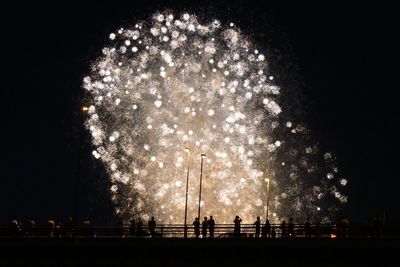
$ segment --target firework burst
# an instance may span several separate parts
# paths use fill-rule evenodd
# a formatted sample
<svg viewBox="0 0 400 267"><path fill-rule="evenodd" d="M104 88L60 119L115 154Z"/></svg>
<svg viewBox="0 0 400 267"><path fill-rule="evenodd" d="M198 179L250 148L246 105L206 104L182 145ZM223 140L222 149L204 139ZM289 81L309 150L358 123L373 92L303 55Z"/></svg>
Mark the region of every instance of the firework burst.
<svg viewBox="0 0 400 267"><path fill-rule="evenodd" d="M90 103L89 116L85 124L91 134L94 147L93 156L104 162L112 183L111 190L116 212L127 219L133 216L155 216L162 222L182 223L184 214L187 164L190 168L188 203L189 218L194 218L197 214L200 168L200 154L205 153L203 177L202 216L212 215L220 222L230 222L237 213L248 222L258 216L264 217L266 209L266 177L271 180L270 211L274 220L287 216L302 218L312 216L328 220L334 211L337 203L346 202L347 198L339 192L338 188L346 185L347 180L339 177L332 153L321 153L311 140L305 128L281 118L282 108L277 101L282 89L272 83L273 77L269 70L267 59L232 23L226 28L217 20L202 25L194 15L186 14L176 18L172 13L156 13L149 22L141 22L130 28L117 30L109 35L111 44L103 50L103 55L93 64L91 74L83 80ZM337 202L327 205L328 196ZM185 149L190 148L190 159Z"/></svg>

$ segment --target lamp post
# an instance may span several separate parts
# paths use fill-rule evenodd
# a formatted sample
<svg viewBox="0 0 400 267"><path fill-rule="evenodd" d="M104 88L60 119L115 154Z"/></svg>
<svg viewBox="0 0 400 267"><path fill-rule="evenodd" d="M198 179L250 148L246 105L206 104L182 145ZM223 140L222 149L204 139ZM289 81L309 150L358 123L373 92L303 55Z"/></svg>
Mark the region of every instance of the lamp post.
<svg viewBox="0 0 400 267"><path fill-rule="evenodd" d="M269 193L270 181L267 177L265 180L267 183L267 203L266 216L266 220L269 220Z"/></svg>
<svg viewBox="0 0 400 267"><path fill-rule="evenodd" d="M75 186L76 186L75 191L74 207L73 214L73 219L75 223L76 225L77 223L79 211L79 193L80 185L81 167L82 147L83 141L84 121L84 117L87 112L88 112L89 108L85 106L83 106L79 114L79 121L80 125L79 140L78 155L77 168Z"/></svg>
<svg viewBox="0 0 400 267"><path fill-rule="evenodd" d="M190 167L189 169L190 163L190 149L186 147L185 150L187 153L187 174L186 185L185 202L185 208L184 225L184 238L187 238L187 212L188 194L188 189L189 179L189 175Z"/></svg>
<svg viewBox="0 0 400 267"><path fill-rule="evenodd" d="M201 200L202 184L202 180L203 164L203 160L206 156L206 154L201 154L201 166L200 179L199 194L198 211L198 217L200 221Z"/></svg>

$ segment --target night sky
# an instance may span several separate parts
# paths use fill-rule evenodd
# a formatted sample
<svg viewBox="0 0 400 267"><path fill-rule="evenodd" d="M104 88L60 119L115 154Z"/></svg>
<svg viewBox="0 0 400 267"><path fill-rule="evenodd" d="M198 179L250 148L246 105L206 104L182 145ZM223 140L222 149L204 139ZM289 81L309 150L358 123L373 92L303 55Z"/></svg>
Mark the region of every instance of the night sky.
<svg viewBox="0 0 400 267"><path fill-rule="evenodd" d="M389 221L400 221L399 196L400 181L399 145L397 128L399 121L397 114L398 64L395 58L398 49L394 42L399 29L396 25L398 8L380 1L373 5L324 4L312 5L267 2L260 4L255 1L132 1L121 3L115 1L72 4L67 1L63 4L2 4L1 13L1 77L1 139L0 224L14 217L25 219L31 216L43 222L49 215L63 220L72 213L79 151L79 114L83 92L82 79L88 72L90 64L99 54L110 33L121 26L134 25L136 21L156 11L168 8L177 12L184 10L198 12L199 16L220 18L225 23L233 22L255 41L260 50L269 49L278 56L271 61L271 68L277 72L277 84L301 91L304 108L303 121L307 122L322 147L335 153L341 170L349 180L347 191L350 197L343 213L356 222L365 222L369 217L383 214L385 208L388 212ZM80 186L80 216L89 215L97 221L107 222L112 220L112 206L109 200L107 178L100 162L93 159L87 133L84 132L82 150L82 176Z"/></svg>

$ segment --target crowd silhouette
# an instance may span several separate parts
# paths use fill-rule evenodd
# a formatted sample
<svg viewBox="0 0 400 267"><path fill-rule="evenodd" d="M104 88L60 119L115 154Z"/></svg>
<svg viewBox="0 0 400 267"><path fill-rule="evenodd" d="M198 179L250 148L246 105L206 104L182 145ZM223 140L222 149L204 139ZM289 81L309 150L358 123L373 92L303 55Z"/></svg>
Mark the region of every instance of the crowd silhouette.
<svg viewBox="0 0 400 267"><path fill-rule="evenodd" d="M32 237L45 236L50 238L95 237L100 236L127 237L182 237L185 226L179 225L158 225L154 217L147 221L147 225L141 217L131 219L128 223L124 223L123 218L118 218L114 224L105 226L103 225L96 225L88 216L80 223L76 223L72 217L68 217L62 224L60 221L50 217L45 224L38 224L35 219L30 219L23 223L21 220L14 219L7 225L0 225L0 237L8 236L15 237ZM237 214L230 225L224 224L216 224L213 216L205 217L201 220L196 217L192 224L192 228L188 227L190 233L188 237L193 237L197 239L215 238L215 232L219 238L224 237L242 238L245 237L273 239L278 238L318 238L322 237L341 238L345 238L349 237L349 227L350 223L347 218L339 218L336 224L326 225L322 225L318 222L312 223L308 217L302 224L295 223L293 218L289 218L287 222L284 220L277 224L271 224L268 219L263 223L260 217L257 217L253 224L242 225L243 219ZM373 218L367 226L366 231L366 237L382 237L382 226L378 219Z"/></svg>

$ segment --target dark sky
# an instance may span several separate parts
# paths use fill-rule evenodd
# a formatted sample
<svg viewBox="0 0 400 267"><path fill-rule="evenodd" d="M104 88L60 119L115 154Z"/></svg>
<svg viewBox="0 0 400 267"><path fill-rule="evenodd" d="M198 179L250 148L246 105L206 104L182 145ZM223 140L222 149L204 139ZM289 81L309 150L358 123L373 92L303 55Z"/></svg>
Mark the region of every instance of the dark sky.
<svg viewBox="0 0 400 267"><path fill-rule="evenodd" d="M132 24L157 10L168 8L178 12L184 9L198 11L208 17L217 17L226 22L233 21L255 40L259 47L272 48L279 57L272 62L274 68L286 74L285 78L294 81L305 96L304 107L307 112L306 119L322 146L336 153L340 167L350 181L348 188L350 201L344 211L354 221L364 222L368 217L382 214L386 208L390 219L400 221L398 191L400 187L397 125L399 121L396 111L399 105L396 93L398 68L396 58L398 48L394 42L399 29L396 25L397 7L380 1L375 4L352 5L346 4L291 4L280 1L258 3L254 1L133 1L123 2L114 1L73 4L67 1L61 4L30 3L1 4L1 61L2 65L1 94L2 121L1 126L0 223L15 216L25 218L33 216L40 220L53 216L63 219L72 212L79 147L79 110L82 91L81 83L91 61L98 55L110 32L121 26ZM101 164L90 157L90 144L84 140L82 155L82 173L80 203L81 214L87 214L101 221L109 221L112 210L107 193L108 185Z"/></svg>

